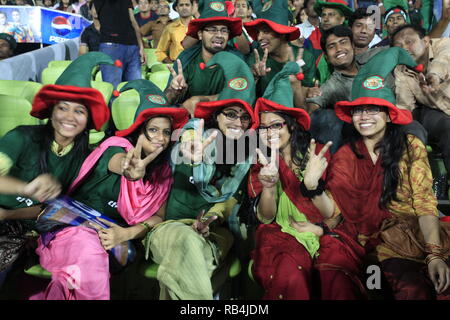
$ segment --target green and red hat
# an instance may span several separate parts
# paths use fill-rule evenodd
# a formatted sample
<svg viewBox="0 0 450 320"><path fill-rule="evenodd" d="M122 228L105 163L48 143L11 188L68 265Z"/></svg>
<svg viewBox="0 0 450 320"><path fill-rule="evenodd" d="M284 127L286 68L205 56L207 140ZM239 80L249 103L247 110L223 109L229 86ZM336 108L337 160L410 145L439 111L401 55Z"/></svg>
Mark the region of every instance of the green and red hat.
<svg viewBox="0 0 450 320"><path fill-rule="evenodd" d="M267 87L262 98L259 98L256 103L255 113L258 117L258 124L261 111L262 112L283 112L293 117L305 130L309 130L311 120L308 114L305 110L294 107L294 96L289 77L291 75L296 75L300 72L300 68L298 64L294 62L289 62L284 65L282 70L274 76Z"/></svg>
<svg viewBox="0 0 450 320"><path fill-rule="evenodd" d="M120 61L114 62L111 57L101 52L90 52L77 58L67 67L54 84L43 86L34 98L32 105L31 115L40 119L44 119L51 116L50 112L53 106L60 101L72 101L81 103L89 109L92 120L93 128L100 131L104 123L109 120L110 115L110 111L101 92L91 87L92 69L99 64L105 64L121 66Z"/></svg>
<svg viewBox="0 0 450 320"><path fill-rule="evenodd" d="M147 119L159 116L167 116L171 118L172 126L173 130L183 127L189 119L189 112L185 109L169 105L166 95L152 82L148 80L141 79L129 81L125 86L121 88L120 92L122 92L133 89L138 92L140 99L139 105L136 111L134 121L132 125L129 128L115 132L117 136L128 136L141 126Z"/></svg>
<svg viewBox="0 0 450 320"><path fill-rule="evenodd" d="M199 6L200 18L191 20L188 26L188 30L186 34L187 35L192 37L198 39L198 31L202 30L206 25L211 24L223 24L227 25L230 31L229 40L236 36L239 36L242 32L242 22L241 18L233 18L229 17L228 10L229 4L227 4L225 0L199 0Z"/></svg>
<svg viewBox="0 0 450 320"><path fill-rule="evenodd" d="M346 122L352 123L351 109L358 106L371 105L381 106L387 108L392 123L404 125L412 122L412 115L410 111L400 109L396 107L396 98L393 92L385 83L385 79L394 69L398 64L402 64L413 69L418 72L423 72L423 65L418 65L405 49L398 47L392 47L382 51L370 59L359 71L353 82L352 89L352 101L340 101L335 104L335 110L337 117Z"/></svg>
<svg viewBox="0 0 450 320"><path fill-rule="evenodd" d="M248 112L252 119L252 130L258 126L257 119L254 113L252 106L255 100L255 83L253 75L247 64L240 58L234 54L223 51L215 54L207 63L205 67L210 67L214 65L220 66L223 70L225 78L225 85L223 89L220 93L217 101L197 103L194 113L194 117L209 120L213 115L216 110L232 106L239 106Z"/></svg>
<svg viewBox="0 0 450 320"><path fill-rule="evenodd" d="M348 19L353 14L353 10L349 7L347 2L344 0L330 0L322 1L318 0L314 5L314 9L319 16L321 16L324 7L325 8L330 8L335 9L342 13L342 15L346 17Z"/></svg>
<svg viewBox="0 0 450 320"><path fill-rule="evenodd" d="M401 14L403 17L406 23L409 23L409 18L407 10L401 5L396 5L386 10L385 14L384 15L384 23L386 24L387 21L390 16L394 14Z"/></svg>
<svg viewBox="0 0 450 320"><path fill-rule="evenodd" d="M273 31L278 34L288 35L289 41L295 40L300 37L300 29L293 26L289 26L289 22L292 17L292 13L288 7L287 1L273 0L268 0L263 3L259 3L260 0L256 0L254 3L259 5L255 6L255 13L258 18L253 21L244 23L246 30L253 39L257 39L258 32L262 25L266 25Z"/></svg>

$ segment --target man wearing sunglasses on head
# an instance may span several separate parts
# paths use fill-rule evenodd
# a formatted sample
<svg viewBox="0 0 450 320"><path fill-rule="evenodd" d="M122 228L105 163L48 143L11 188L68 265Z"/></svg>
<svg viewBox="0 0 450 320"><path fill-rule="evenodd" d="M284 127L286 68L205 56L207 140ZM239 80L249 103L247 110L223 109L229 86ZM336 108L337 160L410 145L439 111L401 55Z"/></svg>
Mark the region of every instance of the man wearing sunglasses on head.
<svg viewBox="0 0 450 320"><path fill-rule="evenodd" d="M216 67L206 68L206 64L217 52L228 51L235 54L243 59L243 55L233 48L227 46L228 41L242 33L242 22L240 18L229 18L225 1L205 1L199 9L201 15L199 19L195 19L190 22L188 28L186 35L196 39L200 40L197 44L183 51L179 56L173 67L168 67L171 71L171 77L165 92L171 103L179 103L193 115L197 102L205 102L218 100L218 93L224 88L224 75L221 69Z"/></svg>

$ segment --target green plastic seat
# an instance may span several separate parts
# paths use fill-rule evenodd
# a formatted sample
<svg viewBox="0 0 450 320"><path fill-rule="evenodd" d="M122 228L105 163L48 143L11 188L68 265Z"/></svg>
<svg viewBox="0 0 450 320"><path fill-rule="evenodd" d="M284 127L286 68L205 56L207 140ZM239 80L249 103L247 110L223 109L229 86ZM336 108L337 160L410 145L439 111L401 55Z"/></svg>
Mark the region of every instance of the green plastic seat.
<svg viewBox="0 0 450 320"><path fill-rule="evenodd" d="M32 276L44 279L51 279L52 276L50 272L46 270L39 264L33 266L28 269L25 269L24 272L29 275Z"/></svg>
<svg viewBox="0 0 450 320"><path fill-rule="evenodd" d="M169 70L166 64L162 63L160 64L156 64L152 66L151 71L152 73L162 71L167 71L165 72L169 71Z"/></svg>
<svg viewBox="0 0 450 320"><path fill-rule="evenodd" d="M45 85L50 84L54 84L59 77L64 71L66 67L47 67L42 71L41 76L41 83Z"/></svg>
<svg viewBox="0 0 450 320"><path fill-rule="evenodd" d="M112 118L117 130L123 130L129 128L134 121L134 116L139 104L139 94L134 90L126 90L128 91L121 92L119 97L118 97L113 101L111 109Z"/></svg>
<svg viewBox="0 0 450 320"><path fill-rule="evenodd" d="M147 61L147 65L148 69L150 69L154 66L152 65L160 64L162 63L158 61L155 52L156 54L156 49L152 48L145 48L144 51L146 53Z"/></svg>
<svg viewBox="0 0 450 320"><path fill-rule="evenodd" d="M121 88L129 82L127 81L125 81L120 83L117 85L117 89L119 92Z"/></svg>
<svg viewBox="0 0 450 320"><path fill-rule="evenodd" d="M52 68L55 67L59 68L60 67L65 68L73 62L70 60L53 60L55 61L51 61L48 63L48 67Z"/></svg>
<svg viewBox="0 0 450 320"><path fill-rule="evenodd" d="M253 259L249 261L248 268L248 274L249 278L253 281L255 281L253 276L253 272L252 268L253 268L254 261Z"/></svg>
<svg viewBox="0 0 450 320"><path fill-rule="evenodd" d="M31 107L31 103L27 100L23 98L14 96L0 94L0 137L1 137L11 130L20 125L36 125L40 124L40 120L30 115Z"/></svg>
<svg viewBox="0 0 450 320"><path fill-rule="evenodd" d="M32 103L35 95L41 89L43 85L41 83L29 81L7 80L0 80L0 94L2 94L19 97L23 98Z"/></svg>
<svg viewBox="0 0 450 320"><path fill-rule="evenodd" d="M112 84L107 82L101 81L91 81L91 86L101 92L105 100L105 104L106 102L107 106L111 98L114 88Z"/></svg>
<svg viewBox="0 0 450 320"><path fill-rule="evenodd" d="M166 87L170 76L170 72L168 71L157 71L159 72L154 72L150 74L149 79L151 81L163 91L164 91Z"/></svg>

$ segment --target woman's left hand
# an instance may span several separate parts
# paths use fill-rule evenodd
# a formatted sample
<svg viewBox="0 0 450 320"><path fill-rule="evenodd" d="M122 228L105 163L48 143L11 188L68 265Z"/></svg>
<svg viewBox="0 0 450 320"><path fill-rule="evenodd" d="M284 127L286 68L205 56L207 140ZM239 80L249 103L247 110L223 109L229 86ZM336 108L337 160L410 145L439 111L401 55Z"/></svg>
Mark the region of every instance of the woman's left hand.
<svg viewBox="0 0 450 320"><path fill-rule="evenodd" d="M102 228L98 230L98 234L101 242L105 250L110 250L120 243L124 242L128 240L127 235L127 229L120 226L104 219L99 218L100 221L110 227L107 229Z"/></svg>
<svg viewBox="0 0 450 320"><path fill-rule="evenodd" d="M435 259L430 261L428 265L428 272L432 282L433 282L435 289L438 294L442 293L448 289L450 285L450 269L444 261L440 259Z"/></svg>

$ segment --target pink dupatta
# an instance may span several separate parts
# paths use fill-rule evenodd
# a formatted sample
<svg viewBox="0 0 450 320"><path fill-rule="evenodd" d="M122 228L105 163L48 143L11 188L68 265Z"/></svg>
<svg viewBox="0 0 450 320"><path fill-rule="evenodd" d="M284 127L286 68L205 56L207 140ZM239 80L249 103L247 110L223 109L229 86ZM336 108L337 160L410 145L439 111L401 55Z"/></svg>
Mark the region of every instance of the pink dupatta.
<svg viewBox="0 0 450 320"><path fill-rule="evenodd" d="M129 181L123 176L121 177L120 190L117 204L119 213L129 225L134 225L148 219L159 210L168 197L173 180L171 169L166 161L162 166L152 172L149 180L145 181L141 179L137 181ZM90 172L107 148L112 146L123 147L127 151L134 147L127 139L114 136L109 138L99 145L85 160L76 179L71 185L69 189L68 194L74 191Z"/></svg>

